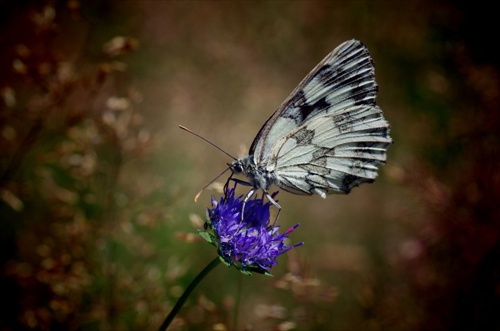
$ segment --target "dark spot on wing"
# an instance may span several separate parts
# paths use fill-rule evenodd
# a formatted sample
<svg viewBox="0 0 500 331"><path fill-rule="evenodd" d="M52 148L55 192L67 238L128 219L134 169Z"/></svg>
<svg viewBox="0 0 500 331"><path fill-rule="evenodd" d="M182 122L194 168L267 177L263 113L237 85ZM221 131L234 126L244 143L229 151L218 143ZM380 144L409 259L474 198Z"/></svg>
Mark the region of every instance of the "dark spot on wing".
<svg viewBox="0 0 500 331"><path fill-rule="evenodd" d="M306 145L310 144L313 138L314 138L315 132L314 130L308 130L306 126L295 133L292 137L297 141L297 145Z"/></svg>
<svg viewBox="0 0 500 331"><path fill-rule="evenodd" d="M293 106L291 107L299 107L307 103L307 98L306 100L305 94L303 90L299 90L292 98L289 103Z"/></svg>
<svg viewBox="0 0 500 331"><path fill-rule="evenodd" d="M312 164L305 164L299 165L300 168L307 171L310 174L325 175L330 174L330 170L320 165L314 164L310 163Z"/></svg>
<svg viewBox="0 0 500 331"><path fill-rule="evenodd" d="M330 104L326 101L326 97L323 97L315 103L311 105L307 104L307 103L301 106L300 106L299 110L301 114L301 117L303 121L307 119L311 114L316 114L330 107Z"/></svg>
<svg viewBox="0 0 500 331"><path fill-rule="evenodd" d="M352 175L347 175L343 178L342 183L342 185L341 190L346 193L349 193L353 186L353 184L359 177Z"/></svg>
<svg viewBox="0 0 500 331"><path fill-rule="evenodd" d="M308 173L305 177L305 181L313 188L319 188L328 189L328 183L326 179L323 176L312 173Z"/></svg>
<svg viewBox="0 0 500 331"><path fill-rule="evenodd" d="M371 130L367 131L373 136L377 136L388 137L389 135L389 127L382 127L380 128L375 128Z"/></svg>
<svg viewBox="0 0 500 331"><path fill-rule="evenodd" d="M304 118L302 115L302 112L297 109L299 109L305 105L307 105L307 101L304 93L303 90L299 90L291 99L288 106L286 108L281 115L282 117L287 118L293 119L298 126L299 124L303 122Z"/></svg>
<svg viewBox="0 0 500 331"><path fill-rule="evenodd" d="M313 157L311 163L313 163L319 166L326 167L327 163L327 157L330 157L335 155L335 148L320 147L314 151L312 157Z"/></svg>
<svg viewBox="0 0 500 331"><path fill-rule="evenodd" d="M349 174L344 177L342 181L342 185L340 189L346 194L350 192L352 188L356 187L363 183L373 183L375 179L368 179Z"/></svg>
<svg viewBox="0 0 500 331"><path fill-rule="evenodd" d="M375 84L375 86L371 85L365 86L367 85L361 85L363 86L359 86L351 88L350 93L350 99L354 100L356 102L353 104L358 104L363 103L361 104L375 105L375 99L378 88Z"/></svg>
<svg viewBox="0 0 500 331"><path fill-rule="evenodd" d="M361 155L365 153L371 154L371 151L367 143L365 142L358 142L356 145L355 153L358 155ZM372 143L371 145L373 145Z"/></svg>
<svg viewBox="0 0 500 331"><path fill-rule="evenodd" d="M317 101L313 104L308 103L308 101L303 90L299 90L291 99L288 105L281 115L281 116L285 118L289 118L293 119L297 126L301 125L311 114L316 114L327 109L331 106L326 100L326 96Z"/></svg>
<svg viewBox="0 0 500 331"><path fill-rule="evenodd" d="M347 114L342 114L340 115L334 116L333 119L335 124L339 125L344 123L347 122L350 116Z"/></svg>
<svg viewBox="0 0 500 331"><path fill-rule="evenodd" d="M361 172L363 170L364 164L360 159L354 159L350 167L351 171L357 173Z"/></svg>
<svg viewBox="0 0 500 331"><path fill-rule="evenodd" d="M322 147L318 147L313 153L313 160L314 160L321 157L330 156L334 156L335 154L335 148Z"/></svg>
<svg viewBox="0 0 500 331"><path fill-rule="evenodd" d="M326 86L331 85L331 82L329 82L333 74L333 72L331 69L331 65L327 64L326 64L318 70L317 74L313 77L311 78L317 78L322 84Z"/></svg>
<svg viewBox="0 0 500 331"><path fill-rule="evenodd" d="M338 128L341 133L344 133L349 132L353 130L353 127L350 115L348 114L342 114L333 117L333 120L335 124Z"/></svg>

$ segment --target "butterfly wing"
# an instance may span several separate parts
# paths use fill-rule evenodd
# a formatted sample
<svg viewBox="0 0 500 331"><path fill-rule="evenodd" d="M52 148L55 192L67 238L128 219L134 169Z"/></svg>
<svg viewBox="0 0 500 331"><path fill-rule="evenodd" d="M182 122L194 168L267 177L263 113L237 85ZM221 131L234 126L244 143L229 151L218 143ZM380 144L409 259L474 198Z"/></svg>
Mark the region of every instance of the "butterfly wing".
<svg viewBox="0 0 500 331"><path fill-rule="evenodd" d="M393 142L389 135L389 123L383 118L381 109L377 106L363 105L350 106L331 114L326 114L314 117L279 140L273 147L270 153L272 157L266 165L266 169L273 171L276 176L276 184L283 189L298 194L317 194L325 198L327 193L349 193L352 188L366 182L372 182L377 175L378 166L384 164L386 160L386 149Z"/></svg>
<svg viewBox="0 0 500 331"><path fill-rule="evenodd" d="M377 85L374 78L374 67L372 59L367 49L360 41L350 40L341 44L323 59L302 81L284 102L267 121L263 126L252 143L249 154L253 155L255 164L264 165L271 155L271 150L280 138L287 135L305 122L316 116L332 113L353 105L375 105L375 100L377 89Z"/></svg>
<svg viewBox="0 0 500 331"><path fill-rule="evenodd" d="M381 109L374 103L378 87L375 81L373 61L366 47L360 41L352 40L343 43L326 56L303 80L280 107L268 120L259 132L252 145L250 151L256 165L263 167L276 176L275 184L283 189L298 194L317 194L325 198L327 193L347 193L354 187L366 182L372 182L377 175L378 166L385 163L386 151L392 140L389 135L389 123L384 119Z"/></svg>

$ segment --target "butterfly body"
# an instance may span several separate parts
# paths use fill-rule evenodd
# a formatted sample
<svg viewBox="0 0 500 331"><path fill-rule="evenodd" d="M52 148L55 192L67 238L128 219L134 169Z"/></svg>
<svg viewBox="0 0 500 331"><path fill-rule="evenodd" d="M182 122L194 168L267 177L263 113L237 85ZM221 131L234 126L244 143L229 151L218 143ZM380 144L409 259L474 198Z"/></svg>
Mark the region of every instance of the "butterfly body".
<svg viewBox="0 0 500 331"><path fill-rule="evenodd" d="M261 188L269 199L268 189L273 184L291 193L310 195L317 194L324 198L331 193L349 193L352 188L364 183L373 182L377 174L378 167L386 162L386 151L392 140L389 134L390 126L383 116L382 110L374 103L379 85L375 82L373 61L366 47L360 41L350 40L337 47L310 72L262 127L252 143L248 156L236 160L229 166L234 174L243 173L248 179L248 183L253 189L246 195L245 201L257 190ZM277 203L270 199L278 207Z"/></svg>
<svg viewBox="0 0 500 331"><path fill-rule="evenodd" d="M253 157L254 156L250 155L236 160L230 165L232 172L237 174L242 173L246 175L249 181L248 184L253 187L257 189L261 189L267 192L268 188L273 184L276 184L276 177L273 171L268 170L261 166L257 166L254 162Z"/></svg>

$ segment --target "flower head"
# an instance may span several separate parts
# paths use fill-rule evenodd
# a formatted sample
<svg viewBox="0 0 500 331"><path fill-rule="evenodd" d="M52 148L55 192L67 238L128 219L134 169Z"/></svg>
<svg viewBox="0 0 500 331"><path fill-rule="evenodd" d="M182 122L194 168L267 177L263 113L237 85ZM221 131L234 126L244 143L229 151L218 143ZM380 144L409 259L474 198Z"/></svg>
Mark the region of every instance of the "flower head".
<svg viewBox="0 0 500 331"><path fill-rule="evenodd" d="M219 202L212 198L212 208L207 208L207 221L205 225L205 231L199 230L200 234L209 242L217 247L220 259L228 266L234 266L242 272L248 274L255 272L270 275L270 271L273 265L277 264L276 260L278 256L295 247L302 245L302 243L291 246L285 245L284 241L293 230L299 226L298 224L281 234L279 232L279 226L269 224L270 219L269 202L264 203L263 199L255 198L246 201L243 220L241 214L243 203L242 196L235 197L235 188L226 188L223 196Z"/></svg>

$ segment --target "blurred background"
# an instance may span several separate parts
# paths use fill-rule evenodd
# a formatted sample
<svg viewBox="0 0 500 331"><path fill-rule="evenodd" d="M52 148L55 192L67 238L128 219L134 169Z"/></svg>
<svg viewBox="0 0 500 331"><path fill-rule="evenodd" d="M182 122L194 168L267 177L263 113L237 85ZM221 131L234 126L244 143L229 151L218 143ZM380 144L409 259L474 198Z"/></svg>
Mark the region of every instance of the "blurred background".
<svg viewBox="0 0 500 331"><path fill-rule="evenodd" d="M341 42L354 38L366 43L374 59L379 90L377 101L391 125L395 144L389 149L388 160L375 183L356 188L348 196L306 197L280 192L280 223L284 229L300 222L301 226L291 235L291 243L306 242L279 259L271 277L259 275L247 276L221 265L205 278L182 310L171 329L186 330L422 330L481 329L500 330L500 300L499 129L500 53L493 40L497 18L492 6L452 1L218 1L0 1L0 294L0 330L156 330L190 281L216 256L216 249L199 239L196 230L202 226L210 198L221 193L215 188L206 190L195 204L193 196L224 169L230 158L177 127L182 123L236 156L244 156L262 124L315 65Z"/></svg>

